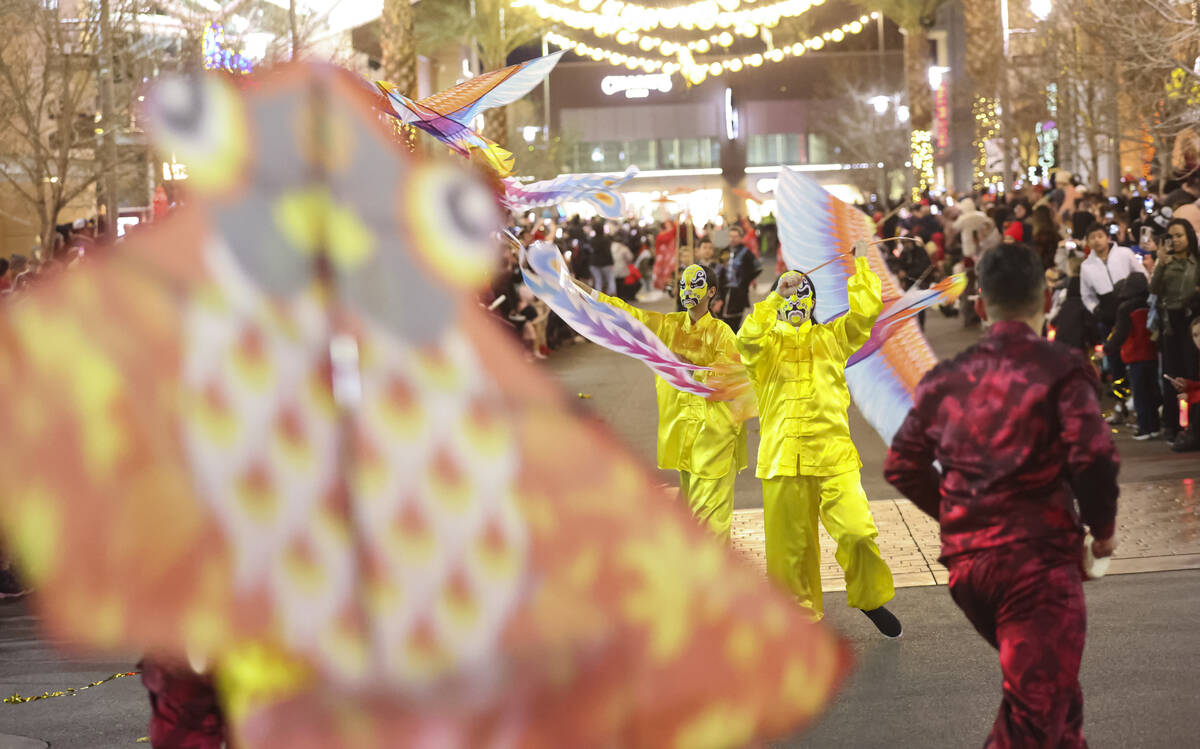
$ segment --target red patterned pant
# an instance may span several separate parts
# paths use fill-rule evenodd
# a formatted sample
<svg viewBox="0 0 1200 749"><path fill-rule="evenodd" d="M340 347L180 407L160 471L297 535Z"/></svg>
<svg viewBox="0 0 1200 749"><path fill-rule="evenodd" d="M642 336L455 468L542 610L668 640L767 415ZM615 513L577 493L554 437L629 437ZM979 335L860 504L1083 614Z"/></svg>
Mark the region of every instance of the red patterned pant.
<svg viewBox="0 0 1200 749"><path fill-rule="evenodd" d="M1021 543L1002 548L966 554L948 560L950 594L980 634L999 651L1003 683L1003 702L985 745L987 749L1027 748L1087 748L1083 733L1083 699L1078 677L1086 630L1086 613L1079 559L1035 544Z"/></svg>
<svg viewBox="0 0 1200 749"><path fill-rule="evenodd" d="M148 691L152 711L149 729L150 745L156 749L221 749L224 745L224 725L216 694L209 677L198 675L185 665L178 665L146 657L140 665L143 682Z"/></svg>

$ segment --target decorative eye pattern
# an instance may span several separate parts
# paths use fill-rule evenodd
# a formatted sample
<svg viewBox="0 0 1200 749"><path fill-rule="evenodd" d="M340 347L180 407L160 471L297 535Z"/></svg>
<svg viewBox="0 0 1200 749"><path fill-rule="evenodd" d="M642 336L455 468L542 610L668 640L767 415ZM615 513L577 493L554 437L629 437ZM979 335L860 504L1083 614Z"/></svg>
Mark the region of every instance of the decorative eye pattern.
<svg viewBox="0 0 1200 749"><path fill-rule="evenodd" d="M416 242L416 249L433 271L449 282L466 287L472 287L485 281L493 271L497 252L496 232L501 228L500 212L493 193L478 180L454 170L436 166L421 166L415 174L408 192L405 213Z"/></svg>
<svg viewBox="0 0 1200 749"><path fill-rule="evenodd" d="M227 189L239 181L248 156L248 138L242 101L234 87L217 75L164 77L147 95L146 112L156 144L163 156L170 156L187 167L189 187L214 194Z"/></svg>

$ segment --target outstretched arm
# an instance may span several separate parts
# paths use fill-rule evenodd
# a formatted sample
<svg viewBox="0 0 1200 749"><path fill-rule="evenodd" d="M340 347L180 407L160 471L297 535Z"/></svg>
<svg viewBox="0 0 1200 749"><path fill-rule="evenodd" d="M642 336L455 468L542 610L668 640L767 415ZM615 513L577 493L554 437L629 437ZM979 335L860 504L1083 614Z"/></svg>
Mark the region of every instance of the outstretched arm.
<svg viewBox="0 0 1200 749"><path fill-rule="evenodd" d="M873 326L883 308L881 291L882 283L878 276L871 270L866 256L867 246L866 242L857 242L854 249L856 257L856 272L848 281L849 310L847 314L833 321L832 325L839 341L843 347L844 356L848 358L868 340Z"/></svg>
<svg viewBox="0 0 1200 749"><path fill-rule="evenodd" d="M593 289L578 279L574 279L575 284L596 300L625 311L648 328L658 336L665 314L635 307L618 298L609 296Z"/></svg>
<svg viewBox="0 0 1200 749"><path fill-rule="evenodd" d="M737 348L749 372L753 374L764 352L769 351L778 334L775 330L779 310L786 299L777 292L772 291L764 300L756 304L739 329L736 339Z"/></svg>

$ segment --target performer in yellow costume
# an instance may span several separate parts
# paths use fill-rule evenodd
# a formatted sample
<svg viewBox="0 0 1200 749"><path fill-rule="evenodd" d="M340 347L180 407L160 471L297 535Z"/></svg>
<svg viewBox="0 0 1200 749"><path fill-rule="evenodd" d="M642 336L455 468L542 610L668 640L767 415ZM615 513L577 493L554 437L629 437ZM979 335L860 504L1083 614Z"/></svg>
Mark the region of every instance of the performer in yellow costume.
<svg viewBox="0 0 1200 749"><path fill-rule="evenodd" d="M882 309L881 281L868 267L865 242L856 244L856 273L848 280L849 313L823 324L812 318L817 293L808 276L791 270L781 275L777 289L756 306L738 333L738 345L757 397L761 434L756 474L763 484L767 568L770 575L790 590L819 620L823 615L817 518L837 543L836 559L844 571L849 605L863 610L882 633L892 638L901 635L901 623L883 605L894 597L893 578L875 543L877 532L859 476L862 463L850 437L847 410L851 399L845 379L845 365L850 356L868 340L871 328Z"/></svg>
<svg viewBox="0 0 1200 749"><path fill-rule="evenodd" d="M707 400L697 395L677 390L664 380L655 377L659 418L657 453L658 468L679 471L681 496L686 497L693 514L718 537L727 539L730 531L736 473L748 465L745 430L727 402ZM695 364L723 368L739 366L736 337L728 325L709 314L709 305L715 294L715 283L710 284L705 267L694 264L686 268L680 278L679 294L685 310L668 314L640 309L579 284L598 300L626 311L645 325L676 354ZM713 373L700 371L695 378L702 382Z"/></svg>

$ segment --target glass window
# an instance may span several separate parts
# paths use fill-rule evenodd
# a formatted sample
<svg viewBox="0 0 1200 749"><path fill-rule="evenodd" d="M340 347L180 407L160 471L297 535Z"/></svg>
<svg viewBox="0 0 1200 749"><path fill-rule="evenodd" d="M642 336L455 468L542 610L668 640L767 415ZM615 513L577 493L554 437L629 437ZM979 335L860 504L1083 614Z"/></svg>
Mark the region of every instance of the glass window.
<svg viewBox="0 0 1200 749"><path fill-rule="evenodd" d="M802 164L807 162L803 135L795 134L765 134L761 135L751 135L748 140L747 155L747 161L749 166L774 166L788 164Z"/></svg>
<svg viewBox="0 0 1200 749"><path fill-rule="evenodd" d="M653 140L636 140L628 143L627 151L629 158L627 163L635 165L642 169L653 169L657 168L656 161L656 142Z"/></svg>
<svg viewBox="0 0 1200 749"><path fill-rule="evenodd" d="M809 163L820 164L832 163L832 151L827 136L813 133L808 135L808 159Z"/></svg>
<svg viewBox="0 0 1200 749"><path fill-rule="evenodd" d="M700 167L702 162L701 139L695 138L687 138L679 140L679 147L680 159L679 166L682 168L696 168Z"/></svg>

